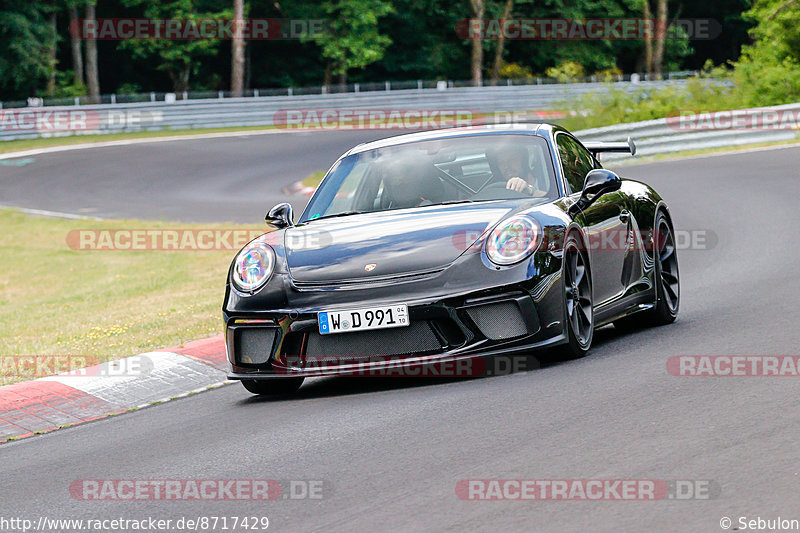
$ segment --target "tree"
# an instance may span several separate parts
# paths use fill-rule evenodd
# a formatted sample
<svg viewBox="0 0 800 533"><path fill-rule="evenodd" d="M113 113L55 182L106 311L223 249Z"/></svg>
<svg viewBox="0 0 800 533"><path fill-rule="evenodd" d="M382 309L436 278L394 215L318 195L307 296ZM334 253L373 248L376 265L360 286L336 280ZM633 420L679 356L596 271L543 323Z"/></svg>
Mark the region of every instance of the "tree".
<svg viewBox="0 0 800 533"><path fill-rule="evenodd" d="M657 6L656 25L657 31L654 50L653 51L653 72L658 78L662 78L662 73L664 61L665 44L667 35L667 0L657 0Z"/></svg>
<svg viewBox="0 0 800 533"><path fill-rule="evenodd" d="M47 23L49 27L47 45L48 49L49 73L46 88L46 93L51 96L55 91L56 86L57 58L57 46L59 38L57 28L57 13L58 9L55 0L49 0L45 7L47 14Z"/></svg>
<svg viewBox="0 0 800 533"><path fill-rule="evenodd" d="M244 4L243 0L234 0L234 5L233 12L234 22L232 48L232 59L231 88L232 96L238 97L243 95L245 63L245 41L243 36L244 8Z"/></svg>
<svg viewBox="0 0 800 533"><path fill-rule="evenodd" d="M50 50L47 45L51 31L42 8L35 3L24 0L5 0L0 6L0 96L4 97L22 98L33 95L40 91L51 75L54 68L49 54Z"/></svg>
<svg viewBox="0 0 800 533"><path fill-rule="evenodd" d="M85 84L81 42L80 37L77 33L78 27L78 12L76 3L70 2L68 6L69 18L71 33L71 47L73 70L73 85L78 85Z"/></svg>
<svg viewBox="0 0 800 533"><path fill-rule="evenodd" d="M505 41L505 32L501 30L495 49L495 55L491 75L491 85L496 85L498 80L501 66L502 66ZM514 0L506 0L502 11L501 20L504 21L510 17L514 4Z"/></svg>
<svg viewBox="0 0 800 533"><path fill-rule="evenodd" d="M134 57L147 58L155 57L157 64L156 69L165 71L171 80L174 92L179 93L189 90L191 74L199 69L199 59L204 56L217 55L220 39L201 38L193 40L151 39L134 39L125 41L120 44L121 48L131 50ZM127 7L142 6L145 17L153 19L177 19L183 21L185 25L195 24L202 19L230 19L232 13L229 9L216 12L199 12L200 0L174 0L170 1L150 0L122 0Z"/></svg>
<svg viewBox="0 0 800 533"><path fill-rule="evenodd" d="M472 50L470 71L473 86L482 86L483 55L483 42L482 35L472 37ZM478 28L482 34L483 31L484 19L486 5L484 0L469 0L472 18L470 22L474 28Z"/></svg>
<svg viewBox="0 0 800 533"><path fill-rule="evenodd" d="M319 35L313 35L309 39L321 47L323 58L327 61L325 85L329 85L331 74L339 75L341 84L346 83L347 70L363 68L382 59L386 49L392 42L390 38L379 32L379 20L393 11L391 3L386 0L329 0L322 3L321 15L328 20L328 28Z"/></svg>
<svg viewBox="0 0 800 533"><path fill-rule="evenodd" d="M89 95L91 102L99 103L100 99L100 91L98 65L97 46L95 38L91 37L86 39L86 59L85 63L86 69L86 78ZM85 16L87 24L91 24L96 18L94 0L88 0L85 7Z"/></svg>
<svg viewBox="0 0 800 533"><path fill-rule="evenodd" d="M780 104L800 100L800 25L796 24L800 16L800 0L756 0L750 10L744 15L757 24L749 33L754 40L752 45L743 47L741 57L735 64L734 81L738 91L742 91L746 104L758 106Z"/></svg>
<svg viewBox="0 0 800 533"><path fill-rule="evenodd" d="M646 27L644 38L644 42L645 56L644 61L646 74L653 74L653 31L649 28ZM652 14L650 9L649 0L642 0L642 13L645 21L652 21Z"/></svg>

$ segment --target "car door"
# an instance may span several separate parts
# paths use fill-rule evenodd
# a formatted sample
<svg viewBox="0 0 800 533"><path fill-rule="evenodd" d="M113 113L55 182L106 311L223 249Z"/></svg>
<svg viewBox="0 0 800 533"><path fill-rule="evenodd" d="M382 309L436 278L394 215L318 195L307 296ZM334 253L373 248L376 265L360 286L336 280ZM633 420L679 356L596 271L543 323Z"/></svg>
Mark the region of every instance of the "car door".
<svg viewBox="0 0 800 533"><path fill-rule="evenodd" d="M622 192L616 191L600 196L578 216L582 221L588 241L588 250L592 273L593 291L596 305L606 302L621 294L624 290L622 276L626 253L626 242L629 213L624 209ZM601 167L594 157L574 137L559 131L555 137L568 192L577 200L581 193L586 175L590 170Z"/></svg>

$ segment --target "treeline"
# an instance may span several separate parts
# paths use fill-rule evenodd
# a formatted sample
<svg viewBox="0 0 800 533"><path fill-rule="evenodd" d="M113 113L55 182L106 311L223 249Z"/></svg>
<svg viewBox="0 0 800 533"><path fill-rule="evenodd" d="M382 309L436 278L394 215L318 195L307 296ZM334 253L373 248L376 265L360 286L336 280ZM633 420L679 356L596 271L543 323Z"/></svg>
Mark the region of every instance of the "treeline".
<svg viewBox="0 0 800 533"><path fill-rule="evenodd" d="M701 68L708 60L717 65L739 58L741 48L755 39L773 39L772 51L797 59L797 46L779 32L796 35L798 1L758 0L753 8L748 0L712 0L692 2L681 0L301 0L282 1L246 0L3 0L0 9L0 100L12 100L35 96L68 96L157 91L231 91L235 94L248 88L291 87L377 81L427 79L473 80L475 84L496 83L499 79L544 76L567 78L597 74L607 78L622 72L652 73ZM92 19L177 19L181 20L292 19L302 21L324 21L323 31L302 33L290 39L248 39L234 32L233 38L187 40L149 39L95 40L76 33L75 29ZM647 39L583 39L522 40L493 35L485 39L470 39L459 30L467 19L489 21L504 18L547 19L651 19L676 29ZM679 28L678 20L713 19L719 30L715 36L693 36Z"/></svg>

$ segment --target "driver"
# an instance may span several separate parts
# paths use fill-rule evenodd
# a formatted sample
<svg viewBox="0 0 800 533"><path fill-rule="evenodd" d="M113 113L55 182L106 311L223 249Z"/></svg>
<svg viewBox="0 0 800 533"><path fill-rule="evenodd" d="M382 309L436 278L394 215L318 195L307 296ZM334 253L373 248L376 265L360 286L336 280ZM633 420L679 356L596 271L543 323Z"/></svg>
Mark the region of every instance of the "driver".
<svg viewBox="0 0 800 533"><path fill-rule="evenodd" d="M539 190L536 186L536 178L533 174L528 162L528 151L524 146L506 145L491 150L487 155L499 171L502 178L506 180L506 189L512 190L532 196L537 197L547 195L546 191Z"/></svg>

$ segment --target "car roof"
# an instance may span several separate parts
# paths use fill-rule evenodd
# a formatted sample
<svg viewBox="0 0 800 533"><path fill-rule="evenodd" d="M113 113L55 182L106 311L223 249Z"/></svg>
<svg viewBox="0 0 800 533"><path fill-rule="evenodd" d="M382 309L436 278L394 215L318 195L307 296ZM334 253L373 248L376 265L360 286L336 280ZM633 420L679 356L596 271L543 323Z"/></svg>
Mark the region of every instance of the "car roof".
<svg viewBox="0 0 800 533"><path fill-rule="evenodd" d="M502 124L482 126L476 126L457 128L449 128L404 134L359 144L347 152L344 156L376 149L415 142L448 138L492 134L515 134L526 133L535 135L543 128L548 129L553 127L549 124L541 123L520 123L516 124Z"/></svg>

